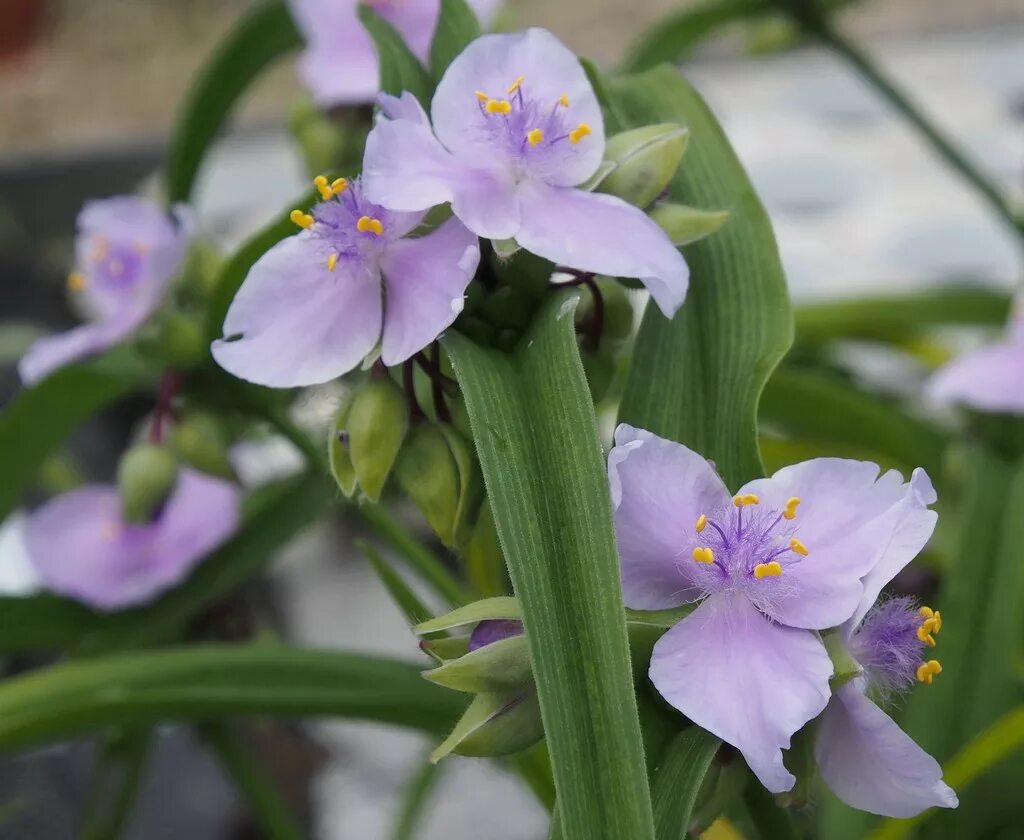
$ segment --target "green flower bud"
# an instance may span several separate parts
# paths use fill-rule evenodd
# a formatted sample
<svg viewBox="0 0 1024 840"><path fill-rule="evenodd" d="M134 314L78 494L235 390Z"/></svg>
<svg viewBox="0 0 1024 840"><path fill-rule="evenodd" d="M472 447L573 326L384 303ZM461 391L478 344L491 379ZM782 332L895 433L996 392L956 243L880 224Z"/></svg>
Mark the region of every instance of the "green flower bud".
<svg viewBox="0 0 1024 840"><path fill-rule="evenodd" d="M436 424L425 424L412 429L399 455L395 468L396 478L401 488L418 506L434 531L446 546L451 547L455 545L460 496L459 470L447 438Z"/></svg>
<svg viewBox="0 0 1024 840"><path fill-rule="evenodd" d="M178 468L177 461L171 451L160 445L145 443L132 447L123 455L118 468L118 485L125 521L140 523L149 521L171 493L177 478Z"/></svg>
<svg viewBox="0 0 1024 840"><path fill-rule="evenodd" d="M536 691L530 687L516 691L480 694L472 702L447 739L430 754L430 761L435 764L451 752L470 757L491 757L509 755L526 749L538 742L544 734Z"/></svg>
<svg viewBox="0 0 1024 840"><path fill-rule="evenodd" d="M171 442L174 449L181 459L202 472L222 478L233 479L237 477L228 455L228 438L222 424L213 416L207 413L195 412L187 415L175 426Z"/></svg>
<svg viewBox="0 0 1024 840"><path fill-rule="evenodd" d="M666 232L673 243L678 247L688 245L714 233L724 225L731 215L730 211L707 211L687 206L670 203L661 203L650 212L650 217Z"/></svg>
<svg viewBox="0 0 1024 840"><path fill-rule="evenodd" d="M483 300L478 311L479 316L496 327L512 328L521 331L529 324L535 308L535 304L532 298L523 290L509 286L502 286Z"/></svg>
<svg viewBox="0 0 1024 840"><path fill-rule="evenodd" d="M434 683L460 692L475 693L496 692L519 688L531 684L533 680L526 637L520 634L492 642L469 652L462 656L423 673L424 678Z"/></svg>
<svg viewBox="0 0 1024 840"><path fill-rule="evenodd" d="M330 427L328 441L328 449L330 470L340 490L346 498L352 498L358 486L355 470L351 459L349 434L347 427L350 404L346 404L336 417Z"/></svg>
<svg viewBox="0 0 1024 840"><path fill-rule="evenodd" d="M310 97L301 97L294 102L288 116L288 127L301 148L307 170L312 174L332 172L344 163L347 157L351 159L352 144L358 139L359 130L358 126L346 124L352 120L342 122L319 110ZM366 128L361 135L365 138ZM353 133L358 136L348 136Z"/></svg>
<svg viewBox="0 0 1024 840"><path fill-rule="evenodd" d="M688 144L689 132L684 126L667 123L638 128L615 135L607 141L605 159L614 163L615 167L597 187L598 191L617 195L632 204L644 208L650 205L665 189L677 170Z"/></svg>
<svg viewBox="0 0 1024 840"><path fill-rule="evenodd" d="M363 494L372 501L378 501L385 483L394 466L408 428L408 410L405 395L390 379L371 379L362 385L355 394L348 412L347 423L349 454L359 486Z"/></svg>
<svg viewBox="0 0 1024 840"><path fill-rule="evenodd" d="M160 315L153 347L153 353L165 366L179 370L190 370L200 365L208 356L208 346L203 334L202 327L198 320L178 310L167 310Z"/></svg>

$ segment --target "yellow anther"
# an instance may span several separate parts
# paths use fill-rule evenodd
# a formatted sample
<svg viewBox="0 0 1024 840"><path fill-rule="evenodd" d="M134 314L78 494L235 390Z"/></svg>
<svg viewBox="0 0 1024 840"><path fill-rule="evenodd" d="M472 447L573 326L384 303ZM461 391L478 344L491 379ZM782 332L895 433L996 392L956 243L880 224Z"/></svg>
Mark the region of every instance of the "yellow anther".
<svg viewBox="0 0 1024 840"><path fill-rule="evenodd" d="M934 630L935 626L933 619L926 619L924 623L918 628L916 633L919 640L931 647L936 646L936 642L932 634Z"/></svg>
<svg viewBox="0 0 1024 840"><path fill-rule="evenodd" d="M495 114L501 114L506 115L511 112L511 104L506 100L489 99L485 105L485 109L488 113Z"/></svg>
<svg viewBox="0 0 1024 840"><path fill-rule="evenodd" d="M753 494L736 495L733 500L735 506L739 508L752 505L756 505L760 503L760 500L758 496Z"/></svg>
<svg viewBox="0 0 1024 840"><path fill-rule="evenodd" d="M940 611L934 611L932 618L934 620L935 624L934 628L932 632L937 634L942 628L942 617Z"/></svg>
<svg viewBox="0 0 1024 840"><path fill-rule="evenodd" d="M711 548L703 547L697 547L693 549L692 558L697 562L706 564L710 564L714 562L714 553Z"/></svg>
<svg viewBox="0 0 1024 840"><path fill-rule="evenodd" d="M805 557L809 555L809 551L805 544L795 537L790 540L790 547L793 552Z"/></svg>
<svg viewBox="0 0 1024 840"><path fill-rule="evenodd" d="M345 191L348 186L348 181L344 177L340 177L331 182L330 187L335 194L339 194Z"/></svg>
<svg viewBox="0 0 1024 840"><path fill-rule="evenodd" d="M338 253L331 253L327 259L327 266L329 271L334 271L336 267L338 260Z"/></svg>
<svg viewBox="0 0 1024 840"><path fill-rule="evenodd" d="M933 629L929 632L936 633L942 628L942 620L941 613L923 605L919 610L919 614L925 619L934 621Z"/></svg>
<svg viewBox="0 0 1024 840"><path fill-rule="evenodd" d="M785 519L790 520L795 519L797 514L797 507L801 504L801 499L798 497L792 497L787 500L783 515Z"/></svg>
<svg viewBox="0 0 1024 840"><path fill-rule="evenodd" d="M942 665L936 660L933 659L923 663L917 668L916 673L917 680L928 684L932 683L934 676L942 672Z"/></svg>
<svg viewBox="0 0 1024 840"><path fill-rule="evenodd" d="M67 287L73 291L80 291L86 288L88 284L87 279L84 274L77 272L71 272L67 278Z"/></svg>
<svg viewBox="0 0 1024 840"><path fill-rule="evenodd" d="M511 95L517 91L518 91L525 77L521 75L517 78L507 90L507 93Z"/></svg>
<svg viewBox="0 0 1024 840"><path fill-rule="evenodd" d="M487 103L491 98L485 93L481 91L477 90L475 93L476 98L481 102Z"/></svg>
<svg viewBox="0 0 1024 840"><path fill-rule="evenodd" d="M323 175L319 175L314 178L313 183L319 192L323 200L330 200L334 195L334 191L332 187L328 182L327 178Z"/></svg>
<svg viewBox="0 0 1024 840"><path fill-rule="evenodd" d="M706 527L708 522L707 518L705 514L701 514L696 522L695 527L696 532L700 533L704 531Z"/></svg>
<svg viewBox="0 0 1024 840"><path fill-rule="evenodd" d="M543 141L543 131L538 128L534 128L527 133L526 138L531 146L536 146Z"/></svg>
<svg viewBox="0 0 1024 840"><path fill-rule="evenodd" d="M569 107L569 100L566 94L562 94L557 101L557 104L563 107Z"/></svg>
<svg viewBox="0 0 1024 840"><path fill-rule="evenodd" d="M371 232L378 236L382 234L384 230L382 222L378 219L363 215L357 221L356 227L359 232Z"/></svg>
<svg viewBox="0 0 1024 840"><path fill-rule="evenodd" d="M314 223L314 218L310 215L298 209L294 209L290 214L289 218L296 225L304 229L309 229Z"/></svg>
<svg viewBox="0 0 1024 840"><path fill-rule="evenodd" d="M572 144L576 144L585 137L592 133L591 127L585 123L580 123L576 128L569 132L569 139Z"/></svg>
<svg viewBox="0 0 1024 840"><path fill-rule="evenodd" d="M753 571L755 579L760 580L766 577L773 577L780 576L783 570L781 564L777 561L772 561L768 563L760 563L755 566Z"/></svg>

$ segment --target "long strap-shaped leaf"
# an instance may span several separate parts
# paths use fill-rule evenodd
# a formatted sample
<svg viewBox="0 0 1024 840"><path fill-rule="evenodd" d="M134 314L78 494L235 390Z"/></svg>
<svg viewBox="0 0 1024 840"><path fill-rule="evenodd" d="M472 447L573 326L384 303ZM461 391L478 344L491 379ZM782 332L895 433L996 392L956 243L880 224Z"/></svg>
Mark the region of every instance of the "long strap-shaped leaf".
<svg viewBox="0 0 1024 840"><path fill-rule="evenodd" d="M607 83L613 110L624 128L666 121L680 122L690 128L691 140L686 157L668 189L673 200L699 207L730 210L731 218L719 232L683 249L692 273L687 303L669 322L653 305L648 305L637 341L620 411L623 420L685 444L714 460L726 483L733 487L762 474L755 425L759 397L771 372L791 344L794 329L786 286L770 221L718 123L697 92L672 68L664 67Z"/></svg>
<svg viewBox="0 0 1024 840"><path fill-rule="evenodd" d="M523 611L557 791L563 836L572 840L653 840L652 815L633 688L607 481L596 422L576 344L573 315L577 298L556 297L542 310L515 357L482 348L456 333L444 340L466 400L474 436L510 576Z"/></svg>
<svg viewBox="0 0 1024 840"><path fill-rule="evenodd" d="M658 840L686 840L691 814L704 778L721 743L716 736L695 726L691 726L674 737L663 758L654 791L654 805Z"/></svg>
<svg viewBox="0 0 1024 840"><path fill-rule="evenodd" d="M341 716L377 721L440 733L450 728L464 703L458 695L423 681L418 665L369 656L294 648L271 643L242 646L209 645L67 662L0 684L0 750L57 742L108 726L167 721L197 721L236 715Z"/></svg>

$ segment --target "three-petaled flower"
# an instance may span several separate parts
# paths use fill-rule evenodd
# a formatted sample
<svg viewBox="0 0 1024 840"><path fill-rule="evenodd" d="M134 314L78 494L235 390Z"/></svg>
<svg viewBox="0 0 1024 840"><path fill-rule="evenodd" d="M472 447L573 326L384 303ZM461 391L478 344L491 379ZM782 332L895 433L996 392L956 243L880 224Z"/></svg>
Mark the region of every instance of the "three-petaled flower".
<svg viewBox="0 0 1024 840"><path fill-rule="evenodd" d="M148 523L125 522L118 488L105 485L87 485L51 499L31 515L24 530L27 551L46 588L79 600L97 609L114 610L143 603L180 582L205 555L233 534L238 524L240 492L235 484L188 469L180 470L170 496Z"/></svg>
<svg viewBox="0 0 1024 840"><path fill-rule="evenodd" d="M291 218L303 230L272 247L254 264L229 309L223 328L225 339L214 342L211 352L218 363L237 377L272 387L291 387L323 383L353 369L378 346L385 365L401 363L431 343L453 322L463 307L464 293L479 263L479 241L456 219L450 219L433 231L415 239L408 235L423 221L424 213L395 213L367 201L358 180L338 179L330 184L321 175L315 182L323 199L308 214L296 209Z"/></svg>
<svg viewBox="0 0 1024 840"><path fill-rule="evenodd" d="M894 470L880 477L876 464L824 457L784 468L770 478L751 481L732 496L708 461L688 448L626 425L619 425L609 457L609 473L626 606L650 611L700 601L698 608L668 631L655 646L648 674L662 697L693 721L739 749L761 782L774 793L790 789L796 780L783 764L782 753L794 733L824 709L830 697L831 659L815 631L838 626L851 617L867 592L877 596L885 570L902 567L921 550L934 528L935 514L926 508L934 498L926 474L918 469L908 484Z"/></svg>
<svg viewBox="0 0 1024 840"><path fill-rule="evenodd" d="M936 404L961 404L985 412L1024 415L1024 295L1017 301L1015 314L1011 316L1007 337L1000 342L966 353L940 369L927 384L927 396Z"/></svg>
<svg viewBox="0 0 1024 840"><path fill-rule="evenodd" d="M514 239L524 248L555 263L582 271L640 279L669 318L684 301L688 282L688 267L665 233L643 211L614 196L592 193L576 187L589 179L601 165L605 145L602 115L596 96L576 56L546 30L532 29L519 33L482 36L473 42L454 60L439 83L431 105L432 122L411 96L380 98L383 115L367 139L363 176L368 197L387 207L410 212L449 202L455 215L475 234L495 240Z"/></svg>
<svg viewBox="0 0 1024 840"><path fill-rule="evenodd" d="M187 252L191 231L190 219L184 208L176 208L174 217L170 217L151 202L131 195L86 202L77 219L76 270L67 277L70 289L80 296L85 309L95 317L93 321L62 334L41 339L33 344L19 363L19 373L24 383L32 384L58 368L106 349L129 337L147 320L161 302L169 282L180 270Z"/></svg>

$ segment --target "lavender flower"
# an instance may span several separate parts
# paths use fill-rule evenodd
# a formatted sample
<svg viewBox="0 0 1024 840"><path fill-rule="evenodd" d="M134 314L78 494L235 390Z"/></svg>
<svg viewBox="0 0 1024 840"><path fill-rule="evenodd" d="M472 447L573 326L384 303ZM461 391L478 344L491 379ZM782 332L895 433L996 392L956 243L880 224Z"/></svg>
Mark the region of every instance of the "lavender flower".
<svg viewBox="0 0 1024 840"><path fill-rule="evenodd" d="M822 715L815 745L816 760L827 784L840 799L856 808L889 817L909 818L932 806L954 808L959 804L956 794L942 779L942 767L907 735L868 695L873 694L881 700L908 690L916 681L929 684L942 669L938 660L924 657L942 626L941 614L926 607L916 609L912 599L895 598L881 601L859 622L850 621L840 631L849 654L861 668L861 673L836 691Z"/></svg>
<svg viewBox="0 0 1024 840"><path fill-rule="evenodd" d="M108 485L89 485L54 498L32 514L25 528L25 544L45 587L102 610L114 610L143 603L180 582L205 555L229 537L238 526L239 490L232 484L189 469L182 469L170 497L151 522L135 525L124 520L117 488Z"/></svg>
<svg viewBox="0 0 1024 840"><path fill-rule="evenodd" d="M240 378L272 387L290 387L323 383L355 368L379 343L382 361L388 365L399 364L432 342L458 315L464 303L464 292L479 263L479 241L455 218L423 237L411 238L407 235L421 223L424 213L395 213L367 201L358 181L339 179L330 184L321 176L315 180L323 198L309 214L293 210L292 219L303 231L276 244L255 263L229 309L224 326L225 339L213 343L213 356L222 367Z"/></svg>
<svg viewBox="0 0 1024 840"><path fill-rule="evenodd" d="M1010 322L1007 337L1002 341L965 354L940 369L927 384L927 395L932 402L941 405L962 404L982 411L1024 415L1024 297L1018 300L1015 313Z"/></svg>
<svg viewBox="0 0 1024 840"><path fill-rule="evenodd" d="M290 0L292 13L308 44L299 62L299 74L320 107L370 103L379 89L379 64L372 40L357 17L358 0ZM394 26L414 53L422 60L426 60L440 11L440 0L364 0L382 17ZM493 17L498 4L495 0L469 0L470 5L486 21Z"/></svg>
<svg viewBox="0 0 1024 840"><path fill-rule="evenodd" d="M93 322L60 335L41 339L31 346L19 363L19 372L24 384L32 384L58 368L111 347L133 334L159 305L169 281L181 269L190 237L190 225L184 209L176 209L174 219L150 202L130 195L86 202L77 219L76 258L77 270L68 276L68 284L95 318Z"/></svg>
<svg viewBox="0 0 1024 840"><path fill-rule="evenodd" d="M830 695L831 659L814 631L839 625L852 616L867 589L876 595L874 571L901 567L921 549L934 527L935 513L928 511L930 483L922 470L908 484L894 471L881 476L875 464L842 459L816 459L779 470L773 477L749 482L732 497L708 461L686 447L627 425L619 425L608 461L626 606L653 611L700 600L698 608L667 632L655 645L649 675L664 698L694 722L738 748L762 783L774 793L790 789L796 780L783 764L781 749L788 748L792 734L824 709Z"/></svg>
<svg viewBox="0 0 1024 840"><path fill-rule="evenodd" d="M644 212L618 198L574 188L592 176L601 164L605 146L602 116L598 101L576 56L546 30L532 29L519 33L482 36L472 43L453 61L438 86L432 105L433 125L411 95L380 98L385 119L380 119L368 138L364 163L365 188L370 199L395 210L414 211L450 201L454 214L476 235L496 240L515 239L523 248L561 265L595 273L642 279L663 312L670 317L683 304L689 273L682 256L662 230Z"/></svg>

